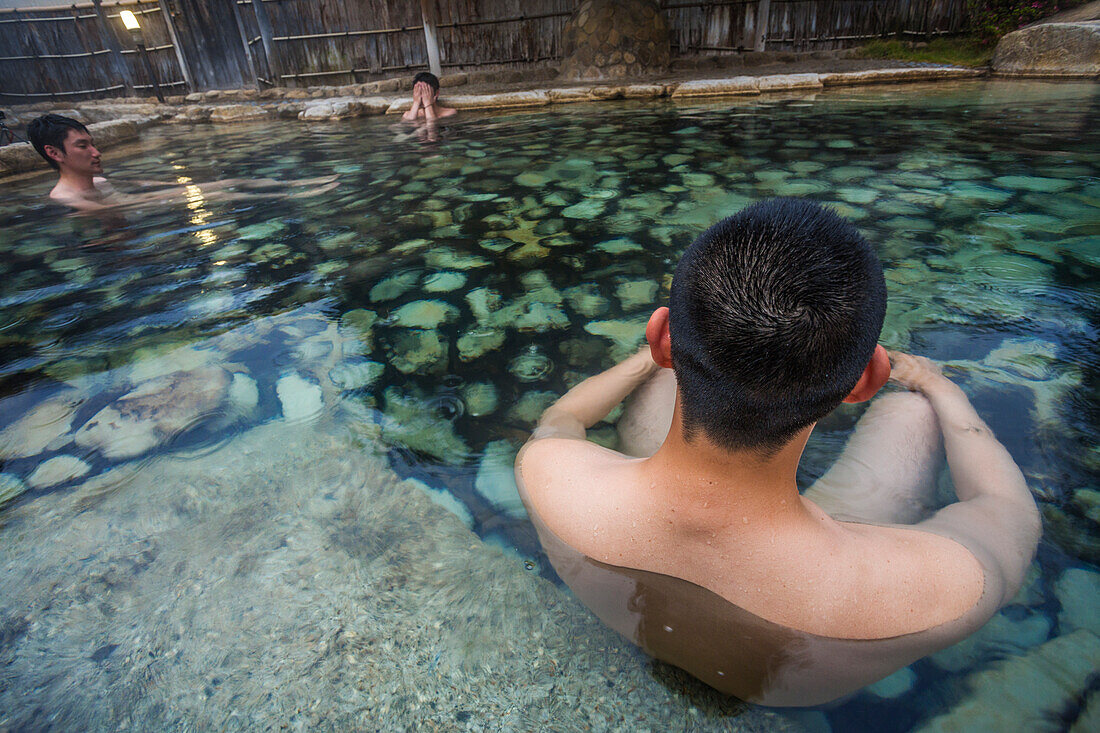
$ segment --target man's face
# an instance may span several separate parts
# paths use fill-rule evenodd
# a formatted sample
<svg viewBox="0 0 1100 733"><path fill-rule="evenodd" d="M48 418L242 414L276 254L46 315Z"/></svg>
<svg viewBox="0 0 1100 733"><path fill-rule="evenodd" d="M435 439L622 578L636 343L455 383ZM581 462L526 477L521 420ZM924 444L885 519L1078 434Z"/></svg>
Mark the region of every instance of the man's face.
<svg viewBox="0 0 1100 733"><path fill-rule="evenodd" d="M63 143L62 150L52 146L46 146L47 154L61 166L78 174L91 174L102 173L101 154L94 145L90 134L82 130L70 129Z"/></svg>

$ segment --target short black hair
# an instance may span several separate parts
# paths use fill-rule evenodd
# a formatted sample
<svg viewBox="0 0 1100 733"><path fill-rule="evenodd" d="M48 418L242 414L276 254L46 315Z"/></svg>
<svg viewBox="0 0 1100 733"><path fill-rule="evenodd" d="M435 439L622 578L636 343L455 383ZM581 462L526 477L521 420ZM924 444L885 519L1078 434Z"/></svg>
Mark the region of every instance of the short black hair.
<svg viewBox="0 0 1100 733"><path fill-rule="evenodd" d="M413 83L425 82L432 87L434 92L438 93L440 87L440 83L437 76L430 72L419 72L414 78Z"/></svg>
<svg viewBox="0 0 1100 733"><path fill-rule="evenodd" d="M49 157L44 150L44 146L49 145L64 151L64 142L70 129L73 129L87 133L88 131L85 125L75 119L51 113L37 117L28 124L27 131L27 136L34 148L53 169L59 169L58 163Z"/></svg>
<svg viewBox="0 0 1100 733"><path fill-rule="evenodd" d="M670 295L670 329L673 363L679 387L685 439L690 442L701 429L713 443L731 450L748 449L772 455L801 431L837 407L852 390L872 356L885 316L886 290L881 265L870 244L848 221L811 201L781 198L759 202L712 226L690 245L676 268Z"/></svg>

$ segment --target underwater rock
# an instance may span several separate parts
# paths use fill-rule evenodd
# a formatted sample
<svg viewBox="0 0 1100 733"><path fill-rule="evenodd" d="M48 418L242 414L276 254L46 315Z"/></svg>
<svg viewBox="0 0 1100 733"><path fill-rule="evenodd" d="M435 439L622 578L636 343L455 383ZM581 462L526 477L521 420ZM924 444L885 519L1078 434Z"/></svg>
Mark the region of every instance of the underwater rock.
<svg viewBox="0 0 1100 733"><path fill-rule="evenodd" d="M909 667L905 667L882 679L866 687L866 690L877 697L885 699L894 699L902 696L911 690L917 681L917 675Z"/></svg>
<svg viewBox="0 0 1100 733"><path fill-rule="evenodd" d="M338 388L345 391L358 389L372 385L383 373L386 365L372 361L362 361L360 362L346 362L333 367L328 374L330 381Z"/></svg>
<svg viewBox="0 0 1100 733"><path fill-rule="evenodd" d="M467 332L458 339L456 344L459 352L459 356L462 361L470 361L501 347L505 341L506 335L503 330L491 328L478 328Z"/></svg>
<svg viewBox="0 0 1100 733"><path fill-rule="evenodd" d="M556 401L560 395L547 391L532 391L524 394L513 406L508 413L509 419L523 424L527 427L533 427L545 410Z"/></svg>
<svg viewBox="0 0 1100 733"><path fill-rule="evenodd" d="M134 354L132 367L128 378L134 383L138 384L181 371L191 371L206 367L221 359L221 354L215 349L202 349L191 346L177 347L165 346L138 349Z"/></svg>
<svg viewBox="0 0 1100 733"><path fill-rule="evenodd" d="M1072 181L1062 179L1027 176L1003 176L993 179L993 183L1004 188L1034 192L1056 193L1065 191L1075 186Z"/></svg>
<svg viewBox="0 0 1100 733"><path fill-rule="evenodd" d="M644 279L642 280L632 280L620 282L616 288L616 294L624 311L630 311L640 307L653 306L659 287L655 281Z"/></svg>
<svg viewBox="0 0 1100 733"><path fill-rule="evenodd" d="M446 367L447 342L439 337L438 333L434 331L408 330L394 338L392 342L393 355L391 362L395 368L405 374L418 373L425 374L438 372Z"/></svg>
<svg viewBox="0 0 1100 733"><path fill-rule="evenodd" d="M276 384L276 393L281 405L282 414L284 419L290 422L295 422L311 420L320 415L323 409L322 389L319 385L296 374L292 373L280 378Z"/></svg>
<svg viewBox="0 0 1100 733"><path fill-rule="evenodd" d="M475 318L481 323L489 323L492 319L492 314L501 307L501 295L495 290L484 287L479 287L467 293L465 297Z"/></svg>
<svg viewBox="0 0 1100 733"><path fill-rule="evenodd" d="M1020 377L1026 380L1044 381L1055 377L1054 368L1059 362L1057 353L1058 347L1056 343L1035 339L1005 339L997 348L992 350L982 361L983 365L996 370L1001 370Z"/></svg>
<svg viewBox="0 0 1100 733"><path fill-rule="evenodd" d="M462 270L474 269L489 266L491 261L481 256L458 253L446 247L440 247L425 253L425 262L430 268L445 270L451 269Z"/></svg>
<svg viewBox="0 0 1100 733"><path fill-rule="evenodd" d="M462 438L457 435L451 422L441 418L423 400L413 396L407 396L395 387L389 387L383 392L384 408L381 437L388 443L403 445L415 451L432 456L445 463L456 465L464 463L470 452Z"/></svg>
<svg viewBox="0 0 1100 733"><path fill-rule="evenodd" d="M843 183L859 179L871 177L875 176L875 171L871 168L864 166L842 166L829 169L826 174L828 178L838 183Z"/></svg>
<svg viewBox="0 0 1100 733"><path fill-rule="evenodd" d="M466 527L472 529L474 525L473 517L468 508L449 491L445 489L436 489L415 478L409 478L402 483L425 493L430 500L458 517Z"/></svg>
<svg viewBox="0 0 1100 733"><path fill-rule="evenodd" d="M8 473L0 473L0 507L24 493L27 489L26 484L16 476Z"/></svg>
<svg viewBox="0 0 1100 733"><path fill-rule="evenodd" d="M437 300L422 300L408 303L402 306L392 313L392 317L396 325L411 328L434 329L443 323L452 322L460 315L457 308L443 301Z"/></svg>
<svg viewBox="0 0 1100 733"><path fill-rule="evenodd" d="M550 177L543 174L531 171L526 171L516 176L514 180L517 184L528 187L540 189L550 182Z"/></svg>
<svg viewBox="0 0 1100 733"><path fill-rule="evenodd" d="M69 441L58 441L69 432L75 412L83 400L76 390L67 390L38 404L17 421L0 432L0 459L29 457L42 452L49 446L55 450Z"/></svg>
<svg viewBox="0 0 1100 733"><path fill-rule="evenodd" d="M507 440L496 440L486 445L483 456L479 464L475 484L476 490L499 510L513 517L526 518L527 514L519 495L514 473L514 462L517 451Z"/></svg>
<svg viewBox="0 0 1100 733"><path fill-rule="evenodd" d="M573 310L586 317L594 317L602 315L606 312L609 306L609 301L599 293L598 287L593 283L586 283L563 290L565 298Z"/></svg>
<svg viewBox="0 0 1100 733"><path fill-rule="evenodd" d="M134 457L146 452L172 437L194 426L196 422L220 407L227 396L231 378L227 371L218 367L204 367L194 370L173 373L144 382L97 413L76 432L74 438L78 447L98 449L106 458L116 460Z"/></svg>
<svg viewBox="0 0 1100 733"><path fill-rule="evenodd" d="M967 201L972 201L993 206L999 206L1012 198L1012 193L997 189L977 183L968 181L958 181L948 186L945 192L951 197Z"/></svg>
<svg viewBox="0 0 1100 733"><path fill-rule="evenodd" d="M591 322L585 325L585 331L594 335L608 338L612 343L611 355L615 360L620 360L632 354L639 346L644 336L647 318L615 319Z"/></svg>
<svg viewBox="0 0 1100 733"><path fill-rule="evenodd" d="M1083 628L1095 634L1100 634L1100 573L1092 572L1083 568L1068 568L1055 584L1055 593L1061 605L1058 617L1060 629L1065 632Z"/></svg>
<svg viewBox="0 0 1100 733"><path fill-rule="evenodd" d="M375 312L367 309L354 309L343 314L340 320L340 326L342 330L353 332L364 345L367 351L373 349L373 326L379 319Z"/></svg>
<svg viewBox="0 0 1100 733"><path fill-rule="evenodd" d="M1058 721L1061 713L1081 699L1095 671L1095 661L1100 658L1100 638L1088 631L1080 630L1051 640L1022 656L1005 659L966 677L960 684L968 693L959 704L925 724L919 730L929 733L941 731L1001 731L1018 730L1037 731L1058 729L1051 721Z"/></svg>
<svg viewBox="0 0 1100 733"><path fill-rule="evenodd" d="M373 302L391 300L401 296L410 289L419 281L420 275L419 271L405 271L386 277L371 288L367 297Z"/></svg>
<svg viewBox="0 0 1100 733"><path fill-rule="evenodd" d="M870 188L840 187L836 189L836 196L850 204L868 204L873 202L878 198L879 194L876 190Z"/></svg>
<svg viewBox="0 0 1100 733"><path fill-rule="evenodd" d="M597 199L586 199L574 205L566 207L561 212L562 216L577 219L594 219L604 212L605 208L604 201Z"/></svg>
<svg viewBox="0 0 1100 733"><path fill-rule="evenodd" d="M1020 619L1013 620L999 612L982 628L967 638L930 656L930 661L938 667L951 672L958 672L978 664L986 657L992 654L1002 654L1006 649L1019 652L1038 645L1047 640L1051 630L1051 620L1044 613L1032 613Z"/></svg>
<svg viewBox="0 0 1100 733"><path fill-rule="evenodd" d="M467 281L467 277L464 273L443 271L432 274L425 278L424 283L424 289L429 292L449 292L462 287Z"/></svg>
<svg viewBox="0 0 1100 733"><path fill-rule="evenodd" d="M549 330L569 328L570 322L568 317L561 308L541 302L530 302L523 305L522 311L511 319L510 324L520 332L544 333ZM513 313L513 309L508 309L509 314ZM500 311L501 315L504 315L504 311Z"/></svg>
<svg viewBox="0 0 1100 733"><path fill-rule="evenodd" d="M465 385L459 390L466 408L466 413L474 417L478 417L492 413L497 409L499 400L496 387L491 382L479 382Z"/></svg>
<svg viewBox="0 0 1100 733"><path fill-rule="evenodd" d="M554 362L535 345L530 345L508 363L508 369L519 381L524 382L540 381L552 372Z"/></svg>
<svg viewBox="0 0 1100 733"><path fill-rule="evenodd" d="M228 401L231 411L239 415L248 415L256 408L259 402L259 390L256 381L251 377L242 373L234 373L228 392Z"/></svg>
<svg viewBox="0 0 1100 733"><path fill-rule="evenodd" d="M50 487L84 477L91 469L90 465L75 456L67 455L59 455L39 465L33 473L28 477L26 482L30 487L38 489Z"/></svg>
<svg viewBox="0 0 1100 733"><path fill-rule="evenodd" d="M280 219L273 218L265 222L246 226L237 230L237 238L244 240L265 240L269 239L286 228L286 224Z"/></svg>

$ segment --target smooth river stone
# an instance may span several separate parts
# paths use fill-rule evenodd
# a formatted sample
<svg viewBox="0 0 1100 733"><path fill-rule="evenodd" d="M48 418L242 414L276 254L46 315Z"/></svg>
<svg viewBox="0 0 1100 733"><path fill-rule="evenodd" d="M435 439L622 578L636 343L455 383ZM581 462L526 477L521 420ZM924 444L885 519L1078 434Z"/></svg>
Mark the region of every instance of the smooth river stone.
<svg viewBox="0 0 1100 733"><path fill-rule="evenodd" d="M259 402L259 390L256 381L248 375L241 373L235 373L229 387L227 397L231 411L239 415L246 415L251 413L257 406Z"/></svg>
<svg viewBox="0 0 1100 733"><path fill-rule="evenodd" d="M943 178L955 181L972 181L981 180L989 177L990 173L987 169L974 165L961 164L957 165L953 165L938 169L937 174Z"/></svg>
<svg viewBox="0 0 1100 733"><path fill-rule="evenodd" d="M515 479L514 462L517 450L511 443L504 439L487 443L480 463L475 481L475 489L497 509L515 518L525 518L527 514L519 494Z"/></svg>
<svg viewBox="0 0 1100 733"><path fill-rule="evenodd" d="M541 188L550 182L550 178L543 174L529 171L520 174L514 179L516 183L522 186L534 188Z"/></svg>
<svg viewBox="0 0 1100 733"><path fill-rule="evenodd" d="M829 169L825 174L832 180L839 183L870 177L875 175L875 171L869 167L861 166L842 166Z"/></svg>
<svg viewBox="0 0 1100 733"><path fill-rule="evenodd" d="M997 189L977 183L961 181L950 185L946 190L949 197L969 201L975 201L993 206L1001 205L1012 198L1012 193Z"/></svg>
<svg viewBox="0 0 1100 733"><path fill-rule="evenodd" d="M550 330L569 328L570 322L567 314L558 306L536 301L526 303L522 310L507 323L521 332L534 333L544 333ZM509 313L513 312L509 309Z"/></svg>
<svg viewBox="0 0 1100 733"><path fill-rule="evenodd" d="M464 273L443 271L431 274L424 281L424 289L429 292L449 292L462 287L466 282L468 278ZM507 246L511 246L510 241Z"/></svg>
<svg viewBox="0 0 1100 733"><path fill-rule="evenodd" d="M778 181L771 185L771 189L777 196L786 196L795 197L823 193L830 189L825 183L815 181L793 180L791 181Z"/></svg>
<svg viewBox="0 0 1100 733"><path fill-rule="evenodd" d="M546 391L532 391L524 394L515 404L508 413L509 418L521 423L527 427L533 426L547 408L557 400L560 395L554 392Z"/></svg>
<svg viewBox="0 0 1100 733"><path fill-rule="evenodd" d="M640 307L653 306L659 287L655 281L646 279L621 282L616 289L616 294L624 311L630 311Z"/></svg>
<svg viewBox="0 0 1100 733"><path fill-rule="evenodd" d="M880 196L876 190L869 188L843 187L838 187L835 192L837 197L851 204L868 204L873 202Z"/></svg>
<svg viewBox="0 0 1100 733"><path fill-rule="evenodd" d="M393 355L391 361L394 367L405 374L418 373L424 374L438 372L446 367L447 342L441 339L436 331L407 330L393 339Z"/></svg>
<svg viewBox="0 0 1100 733"><path fill-rule="evenodd" d="M75 412L83 400L75 390L70 390L52 397L38 404L17 421L0 432L0 458L23 458L32 456L42 452L53 443L54 450L69 441L59 442L60 438L69 432Z"/></svg>
<svg viewBox="0 0 1100 733"><path fill-rule="evenodd" d="M474 417L479 417L492 413L497 409L499 402L498 392L495 386L489 382L478 382L465 385L459 390L466 408L466 413Z"/></svg>
<svg viewBox="0 0 1100 733"><path fill-rule="evenodd" d="M604 201L593 199L586 199L574 205L562 209L562 215L569 218L580 219L593 219L603 213L605 206Z"/></svg>
<svg viewBox="0 0 1100 733"><path fill-rule="evenodd" d="M75 433L74 440L79 447L97 449L107 458L117 460L141 455L175 435L194 426L203 417L215 412L221 407L227 395L232 375L218 367L204 367L186 372L177 372L142 383L98 412Z"/></svg>
<svg viewBox="0 0 1100 733"><path fill-rule="evenodd" d="M491 261L481 256L458 253L446 247L442 247L427 252L424 257L425 263L434 269L447 270L451 269L460 270L476 269L490 265Z"/></svg>
<svg viewBox="0 0 1100 733"><path fill-rule="evenodd" d="M383 373L386 365L372 361L362 361L360 362L346 362L333 367L329 372L329 379L336 386L342 390L349 391L363 388L372 385Z"/></svg>
<svg viewBox="0 0 1100 733"><path fill-rule="evenodd" d="M1035 192L1044 192L1053 193L1066 191L1075 185L1072 181L1053 178L1026 176L1001 176L992 180L994 184L1005 188Z"/></svg>
<svg viewBox="0 0 1100 733"><path fill-rule="evenodd" d="M385 418L382 423L382 437L386 442L404 445L411 449L434 457L445 463L456 465L464 463L469 453L469 449L461 437L457 435L451 422L441 418L421 400L403 395L396 387L389 387L383 392Z"/></svg>
<svg viewBox="0 0 1100 733"><path fill-rule="evenodd" d="M23 494L27 489L26 484L15 475L6 473L0 473L0 506L1 506Z"/></svg>
<svg viewBox="0 0 1100 733"><path fill-rule="evenodd" d="M437 300L423 300L407 303L393 312L392 318L395 325L411 328L430 329L438 328L441 324L451 322L457 319L460 311L455 307L443 301Z"/></svg>
<svg viewBox="0 0 1100 733"><path fill-rule="evenodd" d="M611 254L622 254L627 252L644 251L644 247L630 239L624 237L603 241L596 245L595 249Z"/></svg>
<svg viewBox="0 0 1100 733"><path fill-rule="evenodd" d="M591 334L608 338L612 343L611 356L618 360L630 355L638 348L644 336L647 318L635 319L614 319L592 322L585 325L585 331Z"/></svg>
<svg viewBox="0 0 1100 733"><path fill-rule="evenodd" d="M535 345L530 345L508 363L508 369L520 382L532 382L544 379L553 369L553 361Z"/></svg>
<svg viewBox="0 0 1100 733"><path fill-rule="evenodd" d="M1055 584L1055 593L1061 606L1058 617L1060 629L1064 632L1079 629L1085 629L1100 636L1100 574L1083 568L1068 568Z"/></svg>
<svg viewBox="0 0 1100 733"><path fill-rule="evenodd" d="M80 478L88 474L91 469L88 463L74 456L68 455L58 455L39 465L36 469L27 479L26 484L35 489L51 487Z"/></svg>
<svg viewBox="0 0 1100 733"><path fill-rule="evenodd" d="M705 173L687 173L682 176L682 181L684 185L696 188L708 188L715 186L715 180L713 176Z"/></svg>
<svg viewBox="0 0 1100 733"><path fill-rule="evenodd" d="M296 374L289 374L280 378L276 384L276 393L281 405L282 414L285 420L292 422L297 422L311 420L319 416L323 409L322 389L319 385Z"/></svg>
<svg viewBox="0 0 1100 733"><path fill-rule="evenodd" d="M367 297L373 302L378 302L395 299L411 289L419 281L420 271L408 271L395 274L385 278L372 287Z"/></svg>
<svg viewBox="0 0 1100 733"><path fill-rule="evenodd" d="M472 361L491 351L499 349L505 342L506 334L503 330L492 328L478 328L464 334L458 339L456 344L459 352L459 358L463 361Z"/></svg>
<svg viewBox="0 0 1100 733"><path fill-rule="evenodd" d="M565 290L564 294L567 301L574 310L585 317L595 317L603 315L609 307L609 301L599 293L598 287L593 283L585 283Z"/></svg>
<svg viewBox="0 0 1100 733"><path fill-rule="evenodd" d="M273 219L266 222L247 226L240 228L237 232L237 238L247 240L260 240L267 239L286 228L286 224L282 221L277 219Z"/></svg>

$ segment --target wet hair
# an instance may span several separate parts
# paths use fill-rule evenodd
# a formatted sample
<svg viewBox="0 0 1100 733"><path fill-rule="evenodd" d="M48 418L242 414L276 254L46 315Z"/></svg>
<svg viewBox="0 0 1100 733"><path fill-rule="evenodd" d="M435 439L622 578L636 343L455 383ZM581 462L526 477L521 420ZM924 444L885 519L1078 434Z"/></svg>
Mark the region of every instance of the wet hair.
<svg viewBox="0 0 1100 733"><path fill-rule="evenodd" d="M428 72L419 72L414 78L413 83L425 82L432 88L434 93L438 94L440 83L438 77L432 73Z"/></svg>
<svg viewBox="0 0 1100 733"><path fill-rule="evenodd" d="M880 262L866 239L847 220L810 201L782 198L759 202L712 226L690 245L676 268L670 294L670 327L673 363L681 396L684 436L689 443L701 430L711 442L730 450L751 449L765 455L773 454L800 432L838 406L854 387L872 356L885 316L886 290Z"/></svg>
<svg viewBox="0 0 1100 733"><path fill-rule="evenodd" d="M34 148L53 169L59 169L59 164L46 154L44 147L49 145L64 151L64 142L70 129L87 133L88 131L85 125L74 119L52 113L37 117L28 124L27 131L27 136Z"/></svg>

